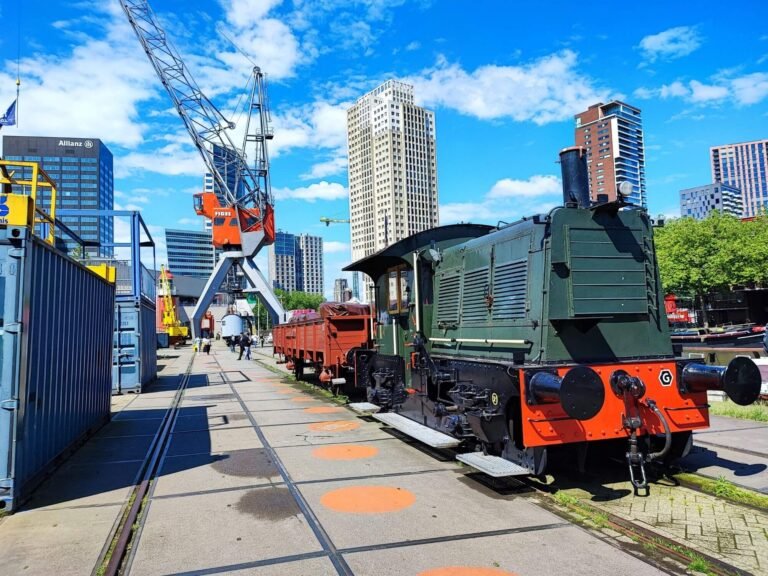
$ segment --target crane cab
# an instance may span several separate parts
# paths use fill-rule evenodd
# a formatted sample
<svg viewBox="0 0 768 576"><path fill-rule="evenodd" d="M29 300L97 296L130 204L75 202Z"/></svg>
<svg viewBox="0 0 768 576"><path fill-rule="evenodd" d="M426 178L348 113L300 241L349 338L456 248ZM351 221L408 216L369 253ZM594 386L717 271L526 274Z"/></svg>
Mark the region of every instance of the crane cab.
<svg viewBox="0 0 768 576"><path fill-rule="evenodd" d="M205 192L193 195L193 203L195 211L198 215L206 217L212 221L212 242L215 247L227 249L242 246L242 234L264 230L267 245L274 241L274 211L267 203L264 218L261 217L261 211L257 208L247 208L239 206L221 206L218 198L215 193Z"/></svg>

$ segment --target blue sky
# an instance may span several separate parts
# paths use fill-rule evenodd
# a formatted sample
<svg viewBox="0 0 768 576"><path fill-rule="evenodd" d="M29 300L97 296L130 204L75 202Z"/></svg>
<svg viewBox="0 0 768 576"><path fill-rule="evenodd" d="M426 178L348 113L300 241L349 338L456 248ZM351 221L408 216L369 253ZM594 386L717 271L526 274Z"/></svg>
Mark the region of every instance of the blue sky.
<svg viewBox="0 0 768 576"><path fill-rule="evenodd" d="M731 5L711 1L606 4L594 2L541 4L508 1L396 0L150 0L153 8L203 90L233 117L252 67L244 52L267 73L275 136L270 151L277 226L288 232L322 235L326 246L326 292L329 297L340 268L349 262L349 229L344 223L324 227L318 217L348 217L345 112L354 100L383 81L394 77L414 84L417 102L436 112L439 197L442 223L465 221L494 223L549 209L560 200L557 150L573 143L573 114L596 102L619 98L642 109L646 143L646 171L650 213L678 215L678 190L710 182L709 146L768 137L768 3L750 0ZM0 4L4 31L0 44L0 108L13 101L18 55L22 83L18 127L4 128L1 133L102 138L115 154L116 205L140 209L160 242L165 227L198 229L203 225L192 209L191 194L202 186L203 165L116 1L24 0ZM258 259L266 271L265 254Z"/></svg>

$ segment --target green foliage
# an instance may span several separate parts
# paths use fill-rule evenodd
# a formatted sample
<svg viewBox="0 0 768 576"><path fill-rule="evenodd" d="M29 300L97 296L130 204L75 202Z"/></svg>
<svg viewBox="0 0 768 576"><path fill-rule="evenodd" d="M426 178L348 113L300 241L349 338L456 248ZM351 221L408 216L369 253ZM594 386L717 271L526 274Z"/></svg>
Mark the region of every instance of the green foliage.
<svg viewBox="0 0 768 576"><path fill-rule="evenodd" d="M307 309L318 310L320 305L326 300L322 295L297 291L290 292L280 289L275 289L275 294L283 306L286 311L290 310ZM271 321L267 321L268 317L266 307L257 303L253 308L254 312L259 318L259 324L264 330L266 326L271 325Z"/></svg>
<svg viewBox="0 0 768 576"><path fill-rule="evenodd" d="M712 402L710 408L710 414L763 422L768 422L768 405L756 403L748 406L741 406L727 401L722 402Z"/></svg>
<svg viewBox="0 0 768 576"><path fill-rule="evenodd" d="M711 291L729 290L735 286L761 286L768 283L768 217L761 215L751 221L743 222L733 216L714 213L704 220L685 218L669 221L666 226L655 231L656 252L659 265L662 284L665 292L675 292L700 296Z"/></svg>

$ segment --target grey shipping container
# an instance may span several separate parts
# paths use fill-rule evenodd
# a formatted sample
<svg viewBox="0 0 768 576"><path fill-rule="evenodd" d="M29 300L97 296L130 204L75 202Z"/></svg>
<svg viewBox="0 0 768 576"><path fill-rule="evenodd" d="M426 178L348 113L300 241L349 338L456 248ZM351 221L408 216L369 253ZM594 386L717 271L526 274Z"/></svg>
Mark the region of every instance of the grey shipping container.
<svg viewBox="0 0 768 576"><path fill-rule="evenodd" d="M0 231L0 509L11 510L24 500L49 471L108 420L110 415L112 338L115 286L29 233L28 229L7 227Z"/></svg>
<svg viewBox="0 0 768 576"><path fill-rule="evenodd" d="M115 306L115 330L114 335L112 393L117 394L125 392L142 392L142 387L154 381L157 374L157 344L155 328L156 313L155 304L142 297L138 298L118 296Z"/></svg>

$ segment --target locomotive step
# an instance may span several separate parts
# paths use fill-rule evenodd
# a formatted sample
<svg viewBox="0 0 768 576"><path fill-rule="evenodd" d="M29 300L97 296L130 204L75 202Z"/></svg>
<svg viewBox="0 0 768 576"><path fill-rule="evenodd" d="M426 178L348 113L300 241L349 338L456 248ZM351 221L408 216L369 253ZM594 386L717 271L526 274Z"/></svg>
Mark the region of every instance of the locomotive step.
<svg viewBox="0 0 768 576"><path fill-rule="evenodd" d="M478 452L471 452L456 455L457 460L486 474L493 477L503 477L529 475L530 473L527 469L508 460L492 455L488 455Z"/></svg>
<svg viewBox="0 0 768 576"><path fill-rule="evenodd" d="M357 403L352 403L348 404L348 407L357 413L363 415L368 415L373 414L380 411L381 407L371 403L367 402L361 402Z"/></svg>
<svg viewBox="0 0 768 576"><path fill-rule="evenodd" d="M378 414L373 414L373 418L378 420L417 440L434 448L449 448L458 446L461 442L459 439L436 431L420 424L412 420L395 413L380 413Z"/></svg>

